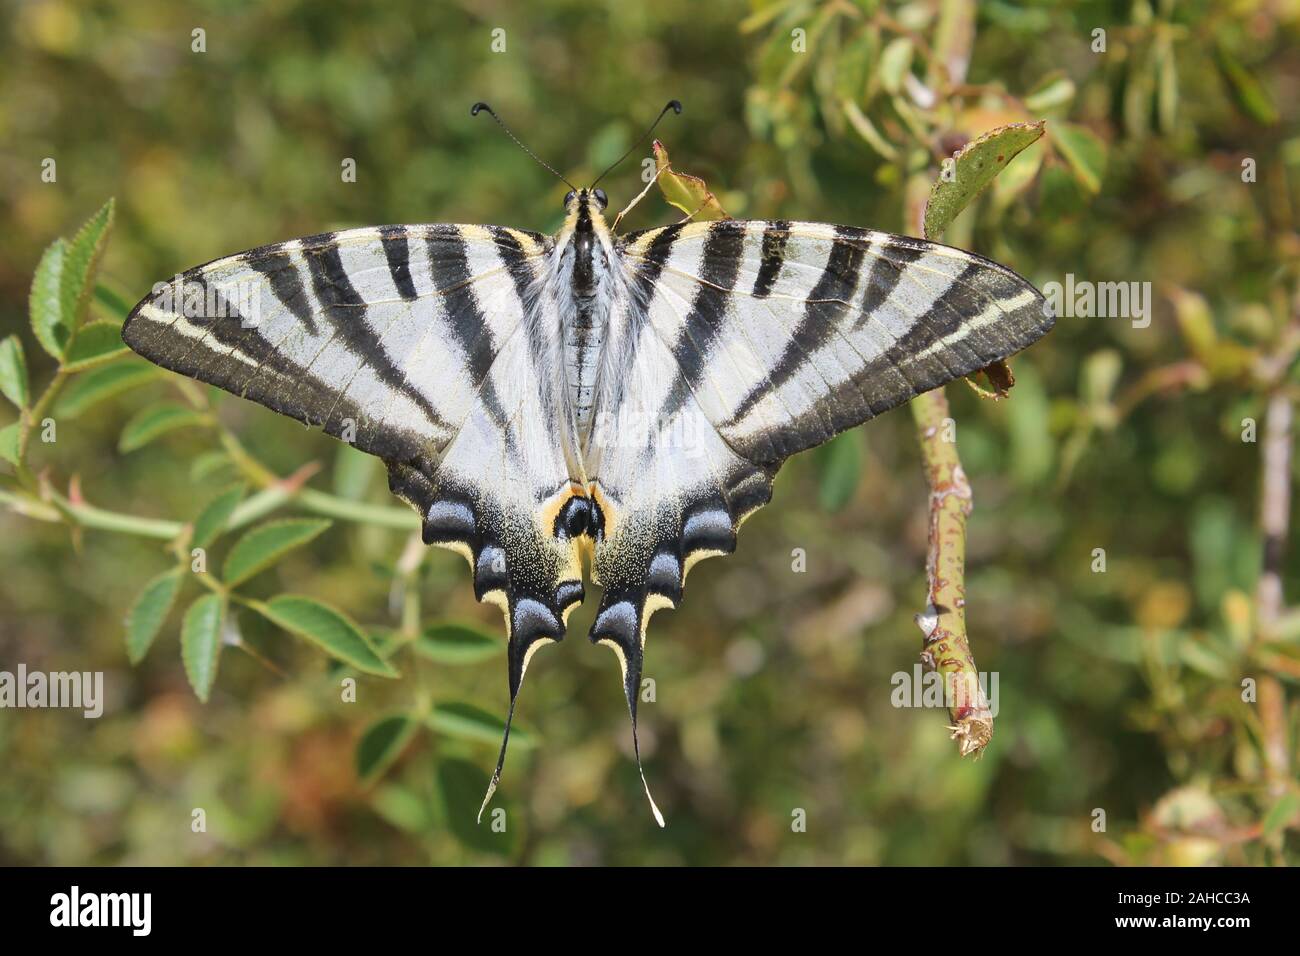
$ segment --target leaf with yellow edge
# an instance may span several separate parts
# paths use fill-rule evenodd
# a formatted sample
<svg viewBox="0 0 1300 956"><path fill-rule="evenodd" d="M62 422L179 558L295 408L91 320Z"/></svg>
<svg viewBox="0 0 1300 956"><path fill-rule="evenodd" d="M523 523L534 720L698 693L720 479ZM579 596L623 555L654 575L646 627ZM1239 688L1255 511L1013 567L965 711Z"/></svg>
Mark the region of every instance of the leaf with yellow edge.
<svg viewBox="0 0 1300 956"><path fill-rule="evenodd" d="M692 218L704 220L731 219L721 206L716 197L701 178L678 172L672 169L668 153L662 143L655 139L652 146L656 165L658 185L666 201Z"/></svg>
<svg viewBox="0 0 1300 956"><path fill-rule="evenodd" d="M967 144L955 153L948 174L939 178L932 187L924 218L924 233L926 239L937 239L962 210L991 183L1013 158L1043 135L1045 123L1040 121L1035 123L1014 123L991 130Z"/></svg>

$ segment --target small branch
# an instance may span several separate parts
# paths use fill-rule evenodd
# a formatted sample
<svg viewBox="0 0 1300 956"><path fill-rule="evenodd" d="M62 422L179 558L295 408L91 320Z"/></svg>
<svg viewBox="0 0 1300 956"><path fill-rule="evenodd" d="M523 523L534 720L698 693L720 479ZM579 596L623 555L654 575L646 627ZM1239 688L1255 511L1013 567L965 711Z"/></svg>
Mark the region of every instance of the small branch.
<svg viewBox="0 0 1300 956"><path fill-rule="evenodd" d="M973 503L972 491L959 459L955 441L945 440L944 432L950 409L942 388L915 397L910 406L917 428L929 491L929 525L927 567L927 608L916 619L924 635L923 664L941 674L951 720L952 739L959 741L960 755L979 754L992 738L993 716L979 678L966 633L964 572L966 525Z"/></svg>
<svg viewBox="0 0 1300 956"><path fill-rule="evenodd" d="M75 503L51 491L49 502L0 490L0 504L6 505L14 512L37 520L58 523L68 519L83 527L129 534L162 540L171 540L181 533L184 524L178 522L147 518L98 508L83 502Z"/></svg>

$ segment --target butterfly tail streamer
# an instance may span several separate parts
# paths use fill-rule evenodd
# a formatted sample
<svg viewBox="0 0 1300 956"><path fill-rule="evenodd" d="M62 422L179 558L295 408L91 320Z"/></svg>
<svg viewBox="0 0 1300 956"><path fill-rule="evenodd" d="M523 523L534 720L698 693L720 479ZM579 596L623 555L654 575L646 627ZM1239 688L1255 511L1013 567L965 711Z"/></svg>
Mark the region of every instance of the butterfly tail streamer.
<svg viewBox="0 0 1300 956"><path fill-rule="evenodd" d="M634 627L630 617L622 612L630 605L616 604L601 612L592 628L589 638L591 642L608 645L619 658L625 694L631 719L634 753L639 774L656 823L662 828L666 826L665 820L652 795L644 772L639 747L637 706L643 663L643 648L639 628Z"/></svg>
<svg viewBox="0 0 1300 956"><path fill-rule="evenodd" d="M506 720L502 743L496 765L476 820L480 825L482 816L495 793L500 781L506 755L511 726L513 719L517 698L517 691L512 697Z"/></svg>
<svg viewBox="0 0 1300 956"><path fill-rule="evenodd" d="M645 775L639 750L639 745L637 725L636 700L636 694L634 690L628 694L629 708L632 725L632 733L635 758L643 787L654 817L660 828L666 828L666 822L652 795Z"/></svg>

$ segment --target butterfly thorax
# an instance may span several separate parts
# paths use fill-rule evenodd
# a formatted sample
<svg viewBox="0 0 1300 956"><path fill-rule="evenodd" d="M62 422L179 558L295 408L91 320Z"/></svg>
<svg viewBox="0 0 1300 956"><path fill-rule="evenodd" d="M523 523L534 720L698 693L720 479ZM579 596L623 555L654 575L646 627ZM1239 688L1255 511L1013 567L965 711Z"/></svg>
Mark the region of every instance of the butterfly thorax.
<svg viewBox="0 0 1300 956"><path fill-rule="evenodd" d="M560 318L565 380L569 402L580 445L585 445L591 430L602 354L607 334L616 277L610 265L612 236L601 215L600 206L587 190L581 190L570 200L565 224L557 237L555 267L552 280Z"/></svg>

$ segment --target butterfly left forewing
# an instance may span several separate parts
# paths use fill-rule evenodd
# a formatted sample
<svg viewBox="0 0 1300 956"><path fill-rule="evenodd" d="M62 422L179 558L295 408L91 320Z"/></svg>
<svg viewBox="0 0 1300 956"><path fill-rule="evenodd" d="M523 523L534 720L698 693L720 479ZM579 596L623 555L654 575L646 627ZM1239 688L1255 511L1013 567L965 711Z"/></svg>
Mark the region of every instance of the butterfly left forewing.
<svg viewBox="0 0 1300 956"><path fill-rule="evenodd" d="M496 227L421 225L358 229L264 247L189 270L135 306L123 329L124 341L148 359L325 430L386 461L392 489L417 509L426 542L458 550L471 564L477 597L502 606L509 635L508 668L512 708L530 656L542 644L563 637L565 616L583 596L577 542L560 519L583 480L552 394L555 301L540 288L551 240L535 234Z"/></svg>

